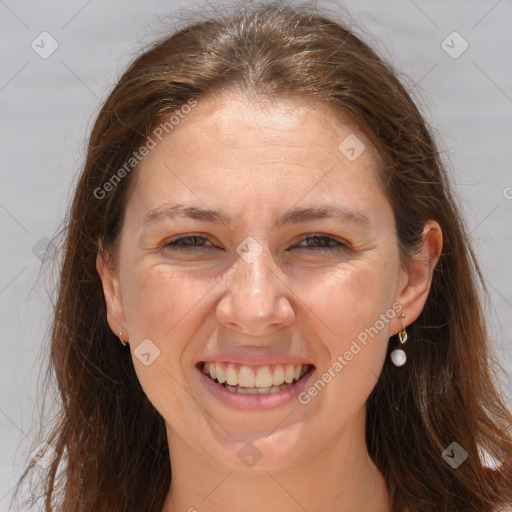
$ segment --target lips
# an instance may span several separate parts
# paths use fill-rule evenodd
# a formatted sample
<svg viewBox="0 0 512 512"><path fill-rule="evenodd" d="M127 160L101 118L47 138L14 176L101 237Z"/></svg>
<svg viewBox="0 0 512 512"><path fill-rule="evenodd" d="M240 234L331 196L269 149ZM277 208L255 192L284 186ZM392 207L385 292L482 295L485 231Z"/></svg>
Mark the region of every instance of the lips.
<svg viewBox="0 0 512 512"><path fill-rule="evenodd" d="M315 377L316 367L305 360L291 356L287 357L281 356L274 358L260 356L252 358L247 356L237 357L223 355L222 358L199 361L195 364L199 379L207 393L223 406L240 411L252 412L269 410L284 406L294 402L302 391L308 386ZM295 380L296 365L300 366L299 379ZM290 380L292 372L288 365L293 369L293 375L290 383L286 382L286 377ZM248 387L239 384L252 384L252 377L255 385ZM249 364L241 364L240 359L244 362L248 360ZM273 382L281 382L282 378L283 383L278 385ZM225 382L219 383L219 377ZM266 384L263 388L256 386ZM229 382L237 383L232 386ZM254 365L255 360L259 363Z"/></svg>

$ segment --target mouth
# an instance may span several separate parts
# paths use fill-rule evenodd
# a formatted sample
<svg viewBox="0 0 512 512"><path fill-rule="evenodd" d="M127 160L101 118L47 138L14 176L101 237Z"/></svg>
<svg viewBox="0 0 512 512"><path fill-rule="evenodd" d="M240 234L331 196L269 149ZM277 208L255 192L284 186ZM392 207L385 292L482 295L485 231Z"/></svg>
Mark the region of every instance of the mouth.
<svg viewBox="0 0 512 512"><path fill-rule="evenodd" d="M197 369L214 382L232 393L253 395L272 394L278 393L294 386L313 371L315 367L311 364L302 364L292 363L251 366L243 365L236 363L220 361L203 361L196 364Z"/></svg>

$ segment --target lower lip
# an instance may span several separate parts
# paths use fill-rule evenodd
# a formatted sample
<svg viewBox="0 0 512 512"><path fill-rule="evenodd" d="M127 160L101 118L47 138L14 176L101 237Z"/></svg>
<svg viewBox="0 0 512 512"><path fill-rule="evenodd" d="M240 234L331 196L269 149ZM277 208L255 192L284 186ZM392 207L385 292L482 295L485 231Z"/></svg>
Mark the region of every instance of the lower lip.
<svg viewBox="0 0 512 512"><path fill-rule="evenodd" d="M316 370L313 367L304 377L294 384L280 391L269 394L242 394L235 392L231 392L207 376L199 369L197 369L203 382L211 393L222 403L231 407L243 410L262 410L275 408L286 404L294 400L307 385Z"/></svg>

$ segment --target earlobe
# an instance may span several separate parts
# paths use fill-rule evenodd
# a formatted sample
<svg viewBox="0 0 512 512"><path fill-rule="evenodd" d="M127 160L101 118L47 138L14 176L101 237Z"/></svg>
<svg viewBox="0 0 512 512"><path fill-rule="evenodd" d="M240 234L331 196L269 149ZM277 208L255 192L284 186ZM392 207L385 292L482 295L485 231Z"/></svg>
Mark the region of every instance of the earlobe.
<svg viewBox="0 0 512 512"><path fill-rule="evenodd" d="M118 336L121 331L127 332L126 325L126 320L122 303L119 282L116 272L107 262L104 257L101 243L100 242L96 260L96 267L101 280L107 311L107 321L112 331Z"/></svg>
<svg viewBox="0 0 512 512"><path fill-rule="evenodd" d="M407 281L400 294L397 300L402 306L403 310L407 312L407 324L412 323L420 314L426 302L431 286L434 270L440 258L442 247L442 231L438 223L433 220L429 220L424 224L423 235L423 243L420 251L410 264L407 273Z"/></svg>

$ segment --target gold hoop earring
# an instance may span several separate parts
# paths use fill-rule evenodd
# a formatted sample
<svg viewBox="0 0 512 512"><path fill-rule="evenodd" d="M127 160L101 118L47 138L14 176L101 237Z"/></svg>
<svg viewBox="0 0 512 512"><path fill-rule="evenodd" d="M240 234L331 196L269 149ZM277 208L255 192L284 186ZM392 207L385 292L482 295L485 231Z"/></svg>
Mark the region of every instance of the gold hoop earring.
<svg viewBox="0 0 512 512"><path fill-rule="evenodd" d="M127 343L126 342L122 340L122 331L120 332L118 337L120 341L123 345L123 346L127 346Z"/></svg>

